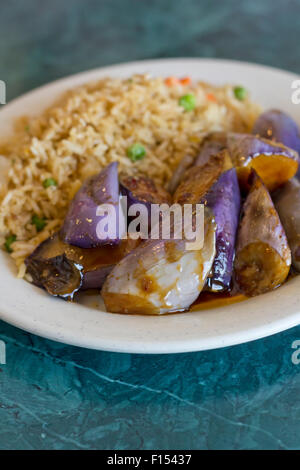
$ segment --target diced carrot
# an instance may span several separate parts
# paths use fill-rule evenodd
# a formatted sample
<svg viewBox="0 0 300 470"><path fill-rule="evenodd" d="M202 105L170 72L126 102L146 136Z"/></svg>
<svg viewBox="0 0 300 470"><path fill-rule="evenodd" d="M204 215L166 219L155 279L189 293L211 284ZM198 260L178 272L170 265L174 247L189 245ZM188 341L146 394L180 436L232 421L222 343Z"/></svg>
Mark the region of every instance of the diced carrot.
<svg viewBox="0 0 300 470"><path fill-rule="evenodd" d="M180 83L183 85L189 85L191 82L191 78L187 76L188 77L182 77L184 78L180 79Z"/></svg>
<svg viewBox="0 0 300 470"><path fill-rule="evenodd" d="M179 79L176 77L172 76L165 78L165 84L170 87L174 86L179 84Z"/></svg>
<svg viewBox="0 0 300 470"><path fill-rule="evenodd" d="M209 101L213 102L217 102L217 99L213 93L207 93L206 95L206 99Z"/></svg>

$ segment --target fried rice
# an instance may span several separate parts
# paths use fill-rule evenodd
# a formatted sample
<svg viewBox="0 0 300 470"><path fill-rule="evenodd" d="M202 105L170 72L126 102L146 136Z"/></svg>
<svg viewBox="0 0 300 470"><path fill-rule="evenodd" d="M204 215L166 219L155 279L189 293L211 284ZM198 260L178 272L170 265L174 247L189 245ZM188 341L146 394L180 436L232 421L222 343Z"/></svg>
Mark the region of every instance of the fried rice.
<svg viewBox="0 0 300 470"><path fill-rule="evenodd" d="M22 278L25 274L24 260L37 245L59 229L71 200L86 178L98 172L110 162L119 161L119 171L127 175L145 174L161 185L166 186L178 164L184 156L196 156L202 137L209 131L226 131L249 132L261 111L261 107L250 101L249 97L239 101L235 96L232 85L217 87L201 82L179 81L171 85L162 78L155 78L145 75L136 75L128 79L108 78L71 90L42 114L36 117L22 117L16 124L15 133L0 145L0 243L3 247L7 236L15 235L16 241L9 246ZM127 156L127 148L136 143L142 144L147 153L142 160L134 162ZM189 112L180 105L180 97L192 93L196 99L196 107ZM45 227L38 232L36 224L31 222L34 215L45 221ZM56 183L47 187L43 183L50 178Z"/></svg>

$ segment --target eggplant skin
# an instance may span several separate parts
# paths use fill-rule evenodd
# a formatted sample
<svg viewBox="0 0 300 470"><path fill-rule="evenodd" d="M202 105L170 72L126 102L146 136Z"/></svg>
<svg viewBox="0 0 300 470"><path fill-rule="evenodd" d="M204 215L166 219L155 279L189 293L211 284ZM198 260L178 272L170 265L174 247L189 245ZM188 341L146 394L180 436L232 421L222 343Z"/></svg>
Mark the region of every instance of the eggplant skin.
<svg viewBox="0 0 300 470"><path fill-rule="evenodd" d="M182 181L177 188L174 194L174 202L181 204L197 204L207 192L222 173L232 167L232 162L227 150L223 150L216 154L213 153L204 158L199 164L193 166L187 170Z"/></svg>
<svg viewBox="0 0 300 470"><path fill-rule="evenodd" d="M300 149L300 141L299 128L296 122L288 115L280 110L272 109L261 114L257 119L252 130L252 134L258 135L264 138L277 142L279 142L295 150L299 153Z"/></svg>
<svg viewBox="0 0 300 470"><path fill-rule="evenodd" d="M102 286L105 281L106 277L107 277L114 267L114 263L110 265L101 267L92 271L88 271L83 273L82 285L80 289L81 290L97 289L101 289Z"/></svg>
<svg viewBox="0 0 300 470"><path fill-rule="evenodd" d="M147 219L148 232L151 230L151 208L152 204L171 204L172 199L169 193L164 188L157 186L153 180L144 176L125 176L121 178L121 182L120 186L122 195L127 197L127 209L128 211L133 204L142 204L147 209L148 221ZM148 238L148 234L141 235L141 238ZM128 215L128 221L133 219Z"/></svg>
<svg viewBox="0 0 300 470"><path fill-rule="evenodd" d="M300 182L295 178L288 182L273 195L274 203L287 236L292 255L292 263L294 268L300 273Z"/></svg>
<svg viewBox="0 0 300 470"><path fill-rule="evenodd" d="M227 134L224 132L212 132L207 135L201 143L200 150L198 155L195 160L194 165L197 166L202 166L207 163L210 159L212 155L218 154L227 148Z"/></svg>
<svg viewBox="0 0 300 470"><path fill-rule="evenodd" d="M156 185L153 180L147 177L143 176L125 176L121 178L121 193L128 197L128 207L133 204L145 204L147 208L153 204L167 203L171 203L171 197L169 193L163 188Z"/></svg>
<svg viewBox="0 0 300 470"><path fill-rule="evenodd" d="M190 155L185 155L179 163L172 176L168 184L168 189L169 193L173 195L176 189L182 180L184 175L189 168L194 164L195 158Z"/></svg>
<svg viewBox="0 0 300 470"><path fill-rule="evenodd" d="M241 188L247 191L249 190L248 179L252 168L256 171L271 192L281 186L295 175L298 169L299 161L299 155L297 150L281 143L250 134L215 132L208 135L201 144L199 153L192 165L190 164L187 170L181 174L181 181L174 193L174 197L175 201L180 203L199 202L195 200L200 196L203 196L210 187L217 179L221 173L232 167L236 168L239 181ZM222 168L222 160L221 156L223 156L224 163Z"/></svg>
<svg viewBox="0 0 300 470"><path fill-rule="evenodd" d="M210 208L214 216L216 225L216 256L212 267L211 274L208 278L207 283L208 289L215 292L225 291L230 289L232 276L236 237L237 230L239 219L241 200L240 192L236 170L232 168L223 173L211 188L201 202Z"/></svg>
<svg viewBox="0 0 300 470"><path fill-rule="evenodd" d="M102 247L86 250L81 250L79 261L83 263L83 277L81 290L94 289L101 289L106 278L118 262L119 262L141 243L140 239L135 240L130 238L122 240L119 245L106 245ZM83 258L81 258L83 252Z"/></svg>
<svg viewBox="0 0 300 470"><path fill-rule="evenodd" d="M188 175L192 173L192 168L195 168L197 166L203 167L210 159L212 155L216 155L226 148L226 133L220 132L214 132L208 134L201 142L198 155L194 157L188 154L182 158L172 176L170 180L168 186L168 191L173 195L180 184ZM178 198L178 195L175 197Z"/></svg>
<svg viewBox="0 0 300 470"><path fill-rule="evenodd" d="M274 109L265 112L260 115L256 121L253 128L252 133L276 142L279 142L292 149L300 153L300 136L298 124L287 114L279 110ZM300 177L300 169L298 166L297 177Z"/></svg>
<svg viewBox="0 0 300 470"><path fill-rule="evenodd" d="M82 284L83 274L81 265L67 258L66 254L63 253L48 259L40 255L48 241L46 240L27 258L25 262L27 269L27 273L31 276L33 284L39 287L43 287L50 295L62 297L66 299L72 299L75 293L81 288Z"/></svg>
<svg viewBox="0 0 300 470"><path fill-rule="evenodd" d="M93 176L86 181L79 190L71 202L61 230L61 237L66 243L83 248L92 248L109 244L119 244L121 235L119 232L121 228L118 223L119 213L119 199L118 162L112 162L98 174ZM115 207L116 221L116 237L112 238L106 238L105 232L101 238L97 232L97 227L99 222L103 216L97 216L97 208L103 204L109 204Z"/></svg>
<svg viewBox="0 0 300 470"><path fill-rule="evenodd" d="M238 231L235 260L234 264L235 274L235 280L239 288L245 295L252 296L258 295L272 290L281 285L286 279L289 273L291 262L291 254L286 235L269 193L259 176L252 169L251 178L251 189L244 203L242 216Z"/></svg>
<svg viewBox="0 0 300 470"><path fill-rule="evenodd" d="M35 250L25 261L27 272L32 277L32 283L39 287L45 288L50 295L73 299L74 293L80 290L93 289L100 289L107 276L116 264L141 242L138 240L133 240L129 238L121 241L120 245L107 245L98 248L84 249L67 244L61 240L60 235L56 233L40 244Z"/></svg>
<svg viewBox="0 0 300 470"><path fill-rule="evenodd" d="M297 151L280 143L275 142L249 134L227 133L227 148L233 163L237 170L240 185L248 191L248 179L253 168L270 191L275 190L295 175L298 169L299 156Z"/></svg>

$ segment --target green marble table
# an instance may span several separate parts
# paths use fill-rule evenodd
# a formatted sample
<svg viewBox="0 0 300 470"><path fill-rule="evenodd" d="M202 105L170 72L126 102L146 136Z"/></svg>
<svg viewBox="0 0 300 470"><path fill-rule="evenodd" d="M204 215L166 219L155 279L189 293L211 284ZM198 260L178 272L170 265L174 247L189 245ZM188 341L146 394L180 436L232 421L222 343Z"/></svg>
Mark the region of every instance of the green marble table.
<svg viewBox="0 0 300 470"><path fill-rule="evenodd" d="M0 339L6 343L6 365L0 365L0 449L279 449L300 449L300 366L292 363L292 342L300 338L299 327L274 336L244 345L214 351L174 355L149 356L107 353L72 347L42 339L0 322ZM13 0L1 3L0 26L0 78L7 83L8 100L32 88L68 74L112 63L145 58L185 56L220 57L248 60L276 66L300 73L299 49L300 17L300 1L264 0L245 1L177 0L71 0L52 0L48 3L37 0Z"/></svg>

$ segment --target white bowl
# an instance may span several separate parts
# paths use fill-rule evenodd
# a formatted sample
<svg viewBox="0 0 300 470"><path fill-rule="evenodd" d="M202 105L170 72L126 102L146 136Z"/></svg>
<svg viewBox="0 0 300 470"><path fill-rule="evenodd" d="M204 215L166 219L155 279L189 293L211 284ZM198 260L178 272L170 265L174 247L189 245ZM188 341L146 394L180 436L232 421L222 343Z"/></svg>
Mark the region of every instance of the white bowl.
<svg viewBox="0 0 300 470"><path fill-rule="evenodd" d="M113 314L107 314L101 307L95 305L95 298L86 298L82 304L68 303L60 299L52 298L40 289L15 277L15 269L8 255L1 251L0 256L0 318L18 327L44 337L70 344L91 348L120 352L143 353L172 353L210 349L237 344L264 337L300 324L300 277L296 277L275 291L242 302L219 308L165 316L144 316ZM266 108L279 108L287 112L300 122L300 109L291 102L291 84L298 76L280 70L253 64L222 60L196 59L164 59L123 64L82 73L57 81L26 94L7 105L0 112L0 132L2 137L10 132L13 120L20 115L38 113L51 104L60 93L69 88L106 76L125 77L135 73L149 72L155 76L186 75L216 84L234 83L243 85L250 90L252 99L260 103Z"/></svg>

